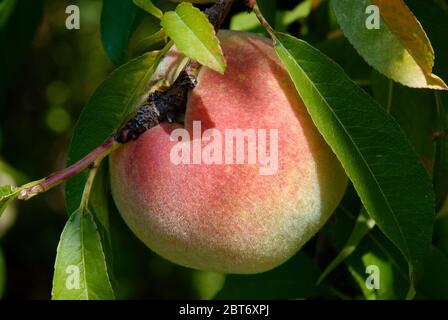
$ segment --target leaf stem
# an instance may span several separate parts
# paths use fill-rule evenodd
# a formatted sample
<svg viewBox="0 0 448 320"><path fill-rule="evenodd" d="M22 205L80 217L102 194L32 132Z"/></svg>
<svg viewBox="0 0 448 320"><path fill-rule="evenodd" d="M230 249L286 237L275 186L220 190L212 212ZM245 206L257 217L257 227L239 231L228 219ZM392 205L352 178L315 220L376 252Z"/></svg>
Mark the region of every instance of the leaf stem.
<svg viewBox="0 0 448 320"><path fill-rule="evenodd" d="M88 203L90 198L90 194L94 183L95 178L101 163L106 156L119 147L119 143L114 143L114 148L109 151L111 152L105 152L100 154L89 167L89 173L83 192L79 209L85 209L88 207Z"/></svg>
<svg viewBox="0 0 448 320"><path fill-rule="evenodd" d="M254 12L261 24L269 34L272 38L274 41L275 39L275 31L263 15L258 6L257 1L253 1L249 3L252 4L253 4L252 10Z"/></svg>

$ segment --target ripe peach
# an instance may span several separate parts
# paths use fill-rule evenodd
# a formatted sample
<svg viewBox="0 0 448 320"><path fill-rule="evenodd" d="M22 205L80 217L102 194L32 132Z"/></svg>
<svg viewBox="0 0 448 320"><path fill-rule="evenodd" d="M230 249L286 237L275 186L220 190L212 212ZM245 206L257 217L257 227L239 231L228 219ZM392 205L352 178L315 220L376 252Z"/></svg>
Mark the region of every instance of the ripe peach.
<svg viewBox="0 0 448 320"><path fill-rule="evenodd" d="M194 121L201 121L202 132L212 127L224 133L226 129L278 129L278 168L273 175L262 175L260 169L265 166L261 163L251 164L174 164L170 157L171 150L179 142L170 140L170 134L180 126L164 123L149 130L135 141L123 147L111 156L111 181L114 200L125 221L137 236L150 248L167 259L186 267L219 272L246 274L266 271L283 263L293 255L322 227L342 198L347 182L346 176L338 161L315 127L286 71L276 56L271 41L249 33L222 31L219 36L228 64L227 72L223 76L207 68L202 69L198 78L198 85L190 94L185 117L185 128L192 134ZM211 142L201 141L201 146Z"/></svg>

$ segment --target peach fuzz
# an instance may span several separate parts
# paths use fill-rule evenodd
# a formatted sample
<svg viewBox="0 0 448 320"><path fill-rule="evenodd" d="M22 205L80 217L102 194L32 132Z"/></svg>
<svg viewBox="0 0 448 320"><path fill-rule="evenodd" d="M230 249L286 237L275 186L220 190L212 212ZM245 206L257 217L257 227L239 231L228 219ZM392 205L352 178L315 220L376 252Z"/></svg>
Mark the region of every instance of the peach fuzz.
<svg viewBox="0 0 448 320"><path fill-rule="evenodd" d="M340 202L347 184L347 178L340 164L315 127L286 71L277 57L270 41L255 34L226 31L221 31L219 35L228 66L226 73L222 75L203 67L198 78L198 86L190 93L185 118L185 128L191 132L193 121L201 121L202 130L215 128L223 132L227 129L278 129L278 171L272 175L259 175L260 164L184 164L174 165L170 159L170 151L177 142L170 139L170 133L180 125L163 123L145 132L142 136L115 152L110 159L112 194L122 217L137 237L156 253L177 264L197 269L228 273L247 274L267 271L283 263L296 253L324 224Z"/></svg>

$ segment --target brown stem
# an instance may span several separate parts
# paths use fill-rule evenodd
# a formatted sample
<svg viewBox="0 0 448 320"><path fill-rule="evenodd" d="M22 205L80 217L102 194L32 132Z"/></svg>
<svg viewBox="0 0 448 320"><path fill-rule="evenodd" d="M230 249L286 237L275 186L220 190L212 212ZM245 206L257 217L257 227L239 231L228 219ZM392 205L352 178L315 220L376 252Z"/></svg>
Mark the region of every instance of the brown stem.
<svg viewBox="0 0 448 320"><path fill-rule="evenodd" d="M229 12L234 2L234 0L219 0L212 6L204 11L204 13L208 16L210 23L214 25L216 31L218 31L221 27L221 26Z"/></svg>

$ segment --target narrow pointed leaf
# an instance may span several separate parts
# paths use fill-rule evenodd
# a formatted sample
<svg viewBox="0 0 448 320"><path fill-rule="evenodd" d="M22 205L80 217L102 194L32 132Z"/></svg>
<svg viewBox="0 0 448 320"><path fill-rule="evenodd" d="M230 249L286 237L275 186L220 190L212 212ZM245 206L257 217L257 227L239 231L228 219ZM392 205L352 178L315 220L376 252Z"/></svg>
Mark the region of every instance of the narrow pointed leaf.
<svg viewBox="0 0 448 320"><path fill-rule="evenodd" d="M344 33L352 44L368 63L384 75L407 86L419 88L448 89L443 80L432 73L434 62L434 51L428 38L420 23L402 0L391 1L387 0L332 0L333 8L339 23ZM379 28L368 27L370 19L375 19L374 13L365 10L374 4L379 10Z"/></svg>
<svg viewBox="0 0 448 320"><path fill-rule="evenodd" d="M220 73L224 73L226 66L222 50L215 32L206 15L189 3L182 3L177 7L175 11L170 11L165 13L162 19L161 24L168 36L175 41L176 47L188 57L197 61L203 65L208 67Z"/></svg>
<svg viewBox="0 0 448 320"><path fill-rule="evenodd" d="M276 50L287 69L315 124L342 164L369 214L377 223L381 229L403 253L410 265L410 271L412 275L421 268L430 246L434 220L434 194L430 179L418 157L395 120L374 100L365 92L354 84L338 65L307 43L287 35L278 33L276 37Z"/></svg>
<svg viewBox="0 0 448 320"><path fill-rule="evenodd" d="M53 282L52 299L57 300L109 300L115 298L110 280L105 256L97 226L90 212L84 209L79 209L71 215L62 233L57 252Z"/></svg>

